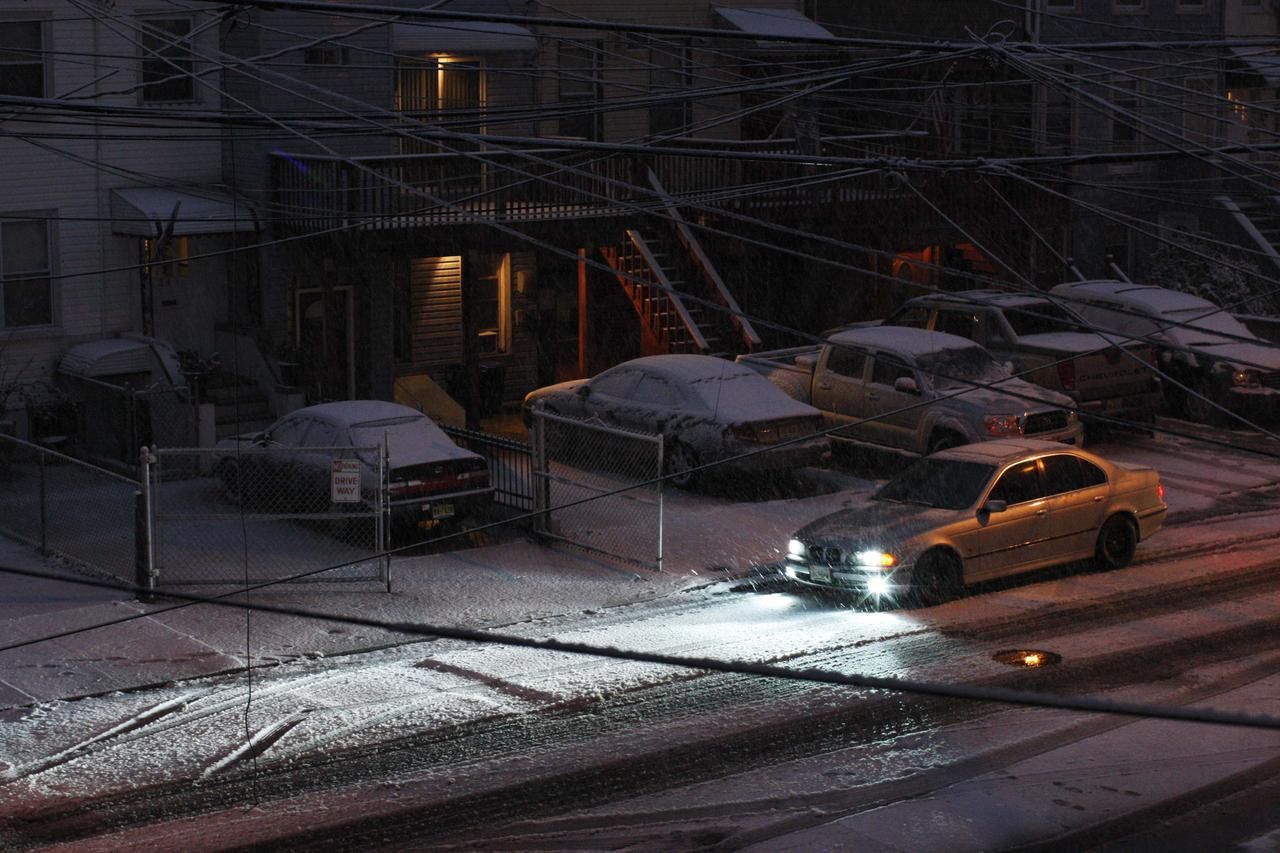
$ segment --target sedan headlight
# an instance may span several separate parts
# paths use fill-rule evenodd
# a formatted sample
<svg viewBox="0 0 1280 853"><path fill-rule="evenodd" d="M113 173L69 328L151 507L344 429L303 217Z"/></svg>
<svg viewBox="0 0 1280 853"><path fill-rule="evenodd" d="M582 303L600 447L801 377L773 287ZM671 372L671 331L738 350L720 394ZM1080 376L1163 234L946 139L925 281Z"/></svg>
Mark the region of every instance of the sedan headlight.
<svg viewBox="0 0 1280 853"><path fill-rule="evenodd" d="M787 551L789 556L802 557L805 553L805 545L801 540L793 538L788 541L788 547Z"/></svg>
<svg viewBox="0 0 1280 853"><path fill-rule="evenodd" d="M898 563L895 556L888 552L877 550L861 550L852 555L854 564L863 567L881 569L890 569Z"/></svg>
<svg viewBox="0 0 1280 853"><path fill-rule="evenodd" d="M984 415L984 426L988 434L993 436L1016 435L1020 434L1020 426L1017 415L1011 414Z"/></svg>
<svg viewBox="0 0 1280 853"><path fill-rule="evenodd" d="M1261 387L1261 380L1260 376L1257 372L1248 370L1234 370L1232 376L1232 381L1234 386L1239 387Z"/></svg>

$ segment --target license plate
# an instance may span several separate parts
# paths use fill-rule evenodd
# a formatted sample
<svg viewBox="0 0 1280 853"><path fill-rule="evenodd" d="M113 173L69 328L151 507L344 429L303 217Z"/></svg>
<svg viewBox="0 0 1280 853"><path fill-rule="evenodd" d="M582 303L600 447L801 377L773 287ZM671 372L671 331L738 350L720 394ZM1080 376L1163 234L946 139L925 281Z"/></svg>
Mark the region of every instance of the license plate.
<svg viewBox="0 0 1280 853"><path fill-rule="evenodd" d="M443 503L441 504L435 504L431 505L431 517L434 519L450 518L454 516L454 506L450 503Z"/></svg>
<svg viewBox="0 0 1280 853"><path fill-rule="evenodd" d="M831 567L824 565L815 565L810 566L810 579L816 582L832 582Z"/></svg>

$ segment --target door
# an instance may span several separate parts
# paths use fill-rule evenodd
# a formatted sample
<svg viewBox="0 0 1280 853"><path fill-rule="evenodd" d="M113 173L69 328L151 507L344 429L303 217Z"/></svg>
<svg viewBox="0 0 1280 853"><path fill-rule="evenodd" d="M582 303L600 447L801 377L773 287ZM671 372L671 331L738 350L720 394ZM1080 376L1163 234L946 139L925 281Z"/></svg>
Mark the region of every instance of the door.
<svg viewBox="0 0 1280 853"><path fill-rule="evenodd" d="M324 289L306 289L297 291L296 318L296 337L300 360L299 371L309 402L354 399L354 324L351 287L335 287Z"/></svg>
<svg viewBox="0 0 1280 853"><path fill-rule="evenodd" d="M1056 561L1061 562L1087 558L1093 554L1098 532L1106 509L1109 490L1105 474L1099 467L1088 461L1067 453L1044 456L1042 462L1049 507L1046 523L1052 543L1052 554Z"/></svg>
<svg viewBox="0 0 1280 853"><path fill-rule="evenodd" d="M825 364L815 374L812 385L811 401L814 406L822 411L825 426L829 428L853 423L860 415L865 382L864 376L867 359L865 352L846 347L833 345L829 348ZM856 431L838 433L838 436L863 437Z"/></svg>
<svg viewBox="0 0 1280 853"><path fill-rule="evenodd" d="M919 389L923 387L914 369L902 358L893 353L881 351L872 355L868 381L858 415L869 419L860 429L860 434L879 444L900 449L915 450L922 442L917 438L926 409L922 404L922 394L897 390L894 386L899 378L911 378Z"/></svg>
<svg viewBox="0 0 1280 853"><path fill-rule="evenodd" d="M1004 500L1007 504L1006 511L991 514L975 540L976 558L970 563L972 570L966 574L966 582L984 580L1031 568L1037 564L1047 564L1052 561L1052 546L1048 540L1047 518L1050 501L1045 495L1038 459L1010 465L998 478L987 496L987 500Z"/></svg>

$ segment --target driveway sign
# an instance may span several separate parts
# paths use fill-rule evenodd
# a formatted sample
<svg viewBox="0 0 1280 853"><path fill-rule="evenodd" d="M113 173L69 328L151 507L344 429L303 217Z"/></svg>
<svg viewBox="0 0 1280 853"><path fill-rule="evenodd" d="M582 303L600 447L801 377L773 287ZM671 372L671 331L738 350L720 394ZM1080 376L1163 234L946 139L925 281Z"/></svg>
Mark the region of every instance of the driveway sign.
<svg viewBox="0 0 1280 853"><path fill-rule="evenodd" d="M352 459L332 459L331 464L331 502L338 503L357 502L361 501L360 484L360 461Z"/></svg>

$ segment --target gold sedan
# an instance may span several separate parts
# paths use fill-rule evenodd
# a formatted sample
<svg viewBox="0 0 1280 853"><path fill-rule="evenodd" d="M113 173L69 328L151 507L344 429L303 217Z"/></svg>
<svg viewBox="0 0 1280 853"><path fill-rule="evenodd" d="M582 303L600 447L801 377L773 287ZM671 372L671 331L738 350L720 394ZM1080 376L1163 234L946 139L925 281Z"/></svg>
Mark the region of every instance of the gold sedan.
<svg viewBox="0 0 1280 853"><path fill-rule="evenodd" d="M786 577L799 584L844 591L876 603L935 604L957 595L969 584L1076 561L1091 560L1101 569L1117 569L1129 565L1138 544L1160 530L1167 513L1163 487L1155 469L1111 462L1087 451L1053 442L1013 438L982 442L941 451L916 461L877 491L866 505L839 511L810 522L791 537L784 566Z"/></svg>

